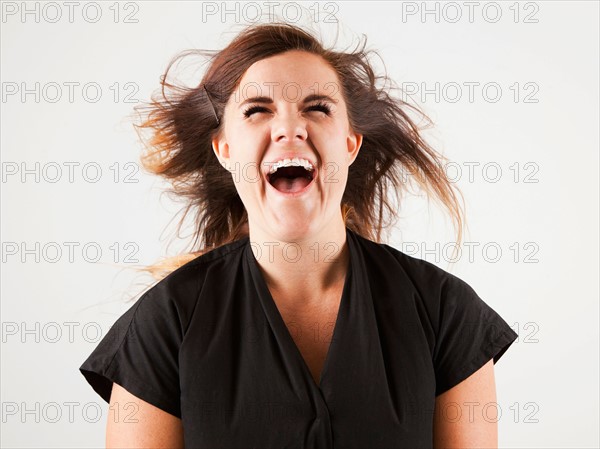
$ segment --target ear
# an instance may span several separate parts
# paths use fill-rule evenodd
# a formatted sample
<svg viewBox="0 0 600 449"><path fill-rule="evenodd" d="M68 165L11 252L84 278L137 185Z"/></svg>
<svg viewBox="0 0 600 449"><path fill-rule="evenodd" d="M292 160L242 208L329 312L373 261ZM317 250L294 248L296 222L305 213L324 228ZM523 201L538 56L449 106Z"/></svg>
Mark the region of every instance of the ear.
<svg viewBox="0 0 600 449"><path fill-rule="evenodd" d="M358 153L362 144L363 139L363 135L353 132L351 129L347 139L347 148L348 152L347 153L348 165L351 165L355 160L358 155Z"/></svg>
<svg viewBox="0 0 600 449"><path fill-rule="evenodd" d="M229 160L230 158L228 145L226 141L218 136L212 139L212 145L213 151L218 159L222 166L229 170Z"/></svg>

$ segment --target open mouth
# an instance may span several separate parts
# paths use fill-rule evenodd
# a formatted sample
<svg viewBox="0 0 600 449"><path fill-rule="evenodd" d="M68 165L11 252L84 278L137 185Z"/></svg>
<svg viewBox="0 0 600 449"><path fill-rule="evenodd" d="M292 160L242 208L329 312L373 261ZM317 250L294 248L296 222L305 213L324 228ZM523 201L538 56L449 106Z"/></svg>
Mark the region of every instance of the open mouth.
<svg viewBox="0 0 600 449"><path fill-rule="evenodd" d="M295 193L300 192L306 188L313 180L314 174L314 170L310 171L300 166L290 166L288 167L281 167L275 172L267 176L268 182L277 190L283 193Z"/></svg>

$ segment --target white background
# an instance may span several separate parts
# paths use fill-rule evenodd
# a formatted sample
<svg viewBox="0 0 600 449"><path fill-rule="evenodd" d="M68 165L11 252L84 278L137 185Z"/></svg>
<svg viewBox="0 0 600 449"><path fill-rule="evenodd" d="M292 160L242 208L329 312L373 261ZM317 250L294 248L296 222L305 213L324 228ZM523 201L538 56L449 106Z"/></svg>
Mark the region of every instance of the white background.
<svg viewBox="0 0 600 449"><path fill-rule="evenodd" d="M496 366L500 447L598 447L598 131L598 2L479 2L470 21L466 3L426 3L427 9L440 11L421 18L422 2L330 2L326 8L340 20L339 47L347 47L365 33L369 47L379 50L390 76L397 82L432 90L438 82L440 95L414 96L436 126L425 134L430 143L463 170L455 181L466 198L468 229L465 239L476 246L471 260L466 252L453 266L434 248L453 242L452 229L442 210L420 197L409 197L400 212L401 219L387 242L404 250L422 244L427 251L410 252L462 277L521 335ZM239 13L203 15L201 3L173 2L100 3L101 19L92 24L97 9L83 2L76 4L72 22L65 4L26 3L26 8L40 12L21 17L22 2L3 2L1 49L2 265L1 288L2 336L2 447L103 447L108 406L89 386L77 369L97 344L96 329L104 332L132 304L124 302L150 280L129 268L178 253L189 242L182 240L167 247L178 220L174 218L181 205L160 194L165 184L140 170L132 176L136 183L123 182L130 163L137 163L141 147L130 121L134 103L123 101L126 94L139 101L148 100L172 56L187 48L222 49L238 27L254 17L254 9L230 2L226 8ZM81 248L90 243L101 248L103 257L96 264L85 259ZM103 91L97 103L84 98L82 85L96 82ZM99 182L86 181L83 166L88 162L102 167ZM500 85L502 94L496 103L483 97L482 85ZM316 25L328 37L337 31L322 12ZM295 11L280 4L273 11L293 21ZM38 102L33 94L21 97L21 89L34 89L40 82ZM62 86L62 98L55 102L52 82ZM78 83L71 103L65 83ZM465 83L478 83L471 103ZM462 98L455 102L454 82L463 88ZM51 183L57 165L63 169L60 179ZM77 245L71 261L66 241ZM70 183L67 164L77 163ZM38 241L41 249L23 255L20 249L33 249ZM22 182L21 168L33 170ZM123 259L132 251L137 265ZM53 263L56 245L64 251ZM496 261L495 247L503 251ZM492 23L499 9L502 18ZM211 4L221 12L221 2Z"/></svg>

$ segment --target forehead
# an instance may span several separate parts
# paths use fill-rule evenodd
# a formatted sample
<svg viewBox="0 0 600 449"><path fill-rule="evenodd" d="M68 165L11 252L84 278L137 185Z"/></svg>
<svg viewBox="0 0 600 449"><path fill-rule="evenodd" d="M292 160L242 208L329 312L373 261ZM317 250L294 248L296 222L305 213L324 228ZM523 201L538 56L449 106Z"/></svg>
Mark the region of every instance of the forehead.
<svg viewBox="0 0 600 449"><path fill-rule="evenodd" d="M335 98L339 96L339 81L335 70L320 56L304 51L293 50L257 61L249 67L243 76L239 84L236 97L242 101L246 98L263 95L271 97L286 96L295 97L301 93L302 97L317 93L330 95Z"/></svg>

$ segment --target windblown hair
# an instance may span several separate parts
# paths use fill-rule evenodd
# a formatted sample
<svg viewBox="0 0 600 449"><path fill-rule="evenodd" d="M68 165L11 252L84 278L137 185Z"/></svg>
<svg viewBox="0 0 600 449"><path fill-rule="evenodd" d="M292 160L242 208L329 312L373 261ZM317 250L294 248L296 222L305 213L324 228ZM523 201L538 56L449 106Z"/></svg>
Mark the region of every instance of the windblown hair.
<svg viewBox="0 0 600 449"><path fill-rule="evenodd" d="M396 221L398 209L387 196L390 189L398 196L404 194L412 180L443 204L451 216L458 233L457 244L462 240L463 213L454 190L443 169L444 157L429 146L420 135L419 129L407 114L409 109L419 113L427 122L432 123L418 108L398 98L393 98L386 86L388 76L377 76L368 59L373 50L365 50L366 40L353 51L345 52L326 48L308 31L287 23L271 23L246 26L223 51L188 50L181 53L170 62L161 80L160 96L153 95L151 103L134 108L143 114L142 124L134 125L140 136L145 128L151 132L141 159L143 167L149 172L162 176L172 184L171 192L187 201L179 227L190 210L195 209L195 231L192 245L198 250L164 260L145 269L158 279L199 255L248 235L248 219L246 210L237 192L230 172L221 166L212 149L211 140L222 131L224 108L247 69L256 61L292 50L300 50L319 55L336 71L341 84L341 93L347 106L349 123L352 129L363 136L362 146L353 164L349 166L348 180L340 206L346 227L371 240L380 242L382 229ZM210 56L210 64L201 81L195 88L168 83L167 76L173 65L189 55ZM376 86L383 80L383 87Z"/></svg>

